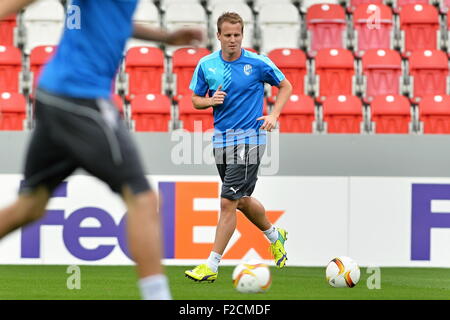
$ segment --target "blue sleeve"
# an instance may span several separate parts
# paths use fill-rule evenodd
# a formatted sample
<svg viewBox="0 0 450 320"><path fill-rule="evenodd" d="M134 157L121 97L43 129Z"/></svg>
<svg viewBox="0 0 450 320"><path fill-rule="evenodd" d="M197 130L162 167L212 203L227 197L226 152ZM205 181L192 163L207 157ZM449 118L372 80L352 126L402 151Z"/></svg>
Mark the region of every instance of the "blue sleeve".
<svg viewBox="0 0 450 320"><path fill-rule="evenodd" d="M262 67L262 81L268 83L273 86L279 86L280 82L285 79L284 75L278 68L267 56L261 55Z"/></svg>
<svg viewBox="0 0 450 320"><path fill-rule="evenodd" d="M209 87L205 79L204 73L200 63L199 63L196 68L193 74L189 88L197 95L200 96L205 96L209 89Z"/></svg>

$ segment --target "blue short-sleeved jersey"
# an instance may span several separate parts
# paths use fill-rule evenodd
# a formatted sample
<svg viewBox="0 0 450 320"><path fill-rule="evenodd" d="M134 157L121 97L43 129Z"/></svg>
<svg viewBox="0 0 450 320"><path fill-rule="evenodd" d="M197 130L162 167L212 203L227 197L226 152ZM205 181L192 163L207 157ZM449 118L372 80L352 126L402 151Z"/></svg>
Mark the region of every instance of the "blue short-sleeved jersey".
<svg viewBox="0 0 450 320"><path fill-rule="evenodd" d="M277 86L285 77L282 73L267 56L261 55L242 49L240 58L231 62L225 61L222 57L221 50L204 57L199 61L190 84L190 88L197 96L213 95L221 84L223 91L227 93L223 104L215 106L213 110L214 118L214 148L225 147L237 144L266 144L266 134L264 130L259 130L263 122L255 120L263 115L264 83L268 83L273 86Z"/></svg>
<svg viewBox="0 0 450 320"><path fill-rule="evenodd" d="M71 5L78 6L80 28L66 27L59 45L53 58L44 69L39 81L39 86L52 93L77 98L110 98L112 90L112 83L123 55L126 42L133 32L132 18L137 5L137 0L73 0Z"/></svg>

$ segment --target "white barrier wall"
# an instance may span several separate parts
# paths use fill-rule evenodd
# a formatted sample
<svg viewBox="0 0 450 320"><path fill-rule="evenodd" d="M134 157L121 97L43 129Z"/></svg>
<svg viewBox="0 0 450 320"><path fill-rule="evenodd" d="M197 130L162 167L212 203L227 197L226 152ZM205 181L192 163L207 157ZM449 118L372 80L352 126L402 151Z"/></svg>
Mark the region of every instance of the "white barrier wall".
<svg viewBox="0 0 450 320"><path fill-rule="evenodd" d="M335 256L342 255L350 256L364 266L419 266L450 267L450 179L425 178L345 177L260 177L254 194L265 206L269 217L275 224L288 230L287 248L289 265L322 266ZM111 193L106 185L89 176L76 175L69 178L55 193L49 205L46 217L31 226L17 231L0 241L0 264L131 264L128 254L125 233L125 209L119 197ZM165 264L193 264L206 258L212 246L219 207L220 184L217 176L150 176L152 184L164 198L161 211L164 232ZM258 256L264 259L270 259L267 239L239 213L237 229L224 255L224 264L231 264L241 259ZM0 175L0 207L4 207L14 200L22 175Z"/></svg>

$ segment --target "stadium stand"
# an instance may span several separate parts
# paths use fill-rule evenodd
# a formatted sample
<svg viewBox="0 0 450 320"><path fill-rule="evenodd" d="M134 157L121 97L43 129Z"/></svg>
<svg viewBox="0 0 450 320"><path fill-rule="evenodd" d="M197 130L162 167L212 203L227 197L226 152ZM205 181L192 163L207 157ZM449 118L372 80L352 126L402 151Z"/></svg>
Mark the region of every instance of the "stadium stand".
<svg viewBox="0 0 450 320"><path fill-rule="evenodd" d="M336 95L327 97L322 103L323 125L323 130L328 133L360 133L364 131L363 112L363 107L361 101L358 97L350 95Z"/></svg>
<svg viewBox="0 0 450 320"><path fill-rule="evenodd" d="M16 93L20 91L20 82L22 67L22 55L19 49L15 47L11 46L0 46L0 92L11 92Z"/></svg>
<svg viewBox="0 0 450 320"><path fill-rule="evenodd" d="M353 36L353 47L355 52L359 57L363 55L366 50L371 49L394 49L394 41L395 37L394 32L394 23L392 11L388 6L381 4L362 4L357 6L353 13L353 23L354 27Z"/></svg>
<svg viewBox="0 0 450 320"><path fill-rule="evenodd" d="M366 51L361 60L361 67L363 79L363 84L362 95L370 101L374 96L392 94L402 94L402 78L402 58L398 52L390 49L371 49Z"/></svg>
<svg viewBox="0 0 450 320"><path fill-rule="evenodd" d="M145 131L168 132L171 124L171 104L170 100L167 96L160 94L141 94L135 96L131 103L131 119L134 124L133 126L135 131Z"/></svg>
<svg viewBox="0 0 450 320"><path fill-rule="evenodd" d="M172 82L173 88L172 86L173 97L175 101L179 101L183 95L190 95L192 94L189 88L189 85L193 74L199 60L206 55L211 54L209 50L205 48L181 48L176 50L173 54L172 61L172 73L173 77Z"/></svg>
<svg viewBox="0 0 450 320"><path fill-rule="evenodd" d="M156 47L133 47L127 51L125 59L125 71L127 75L127 82L126 86L129 90L126 90L128 99L132 100L135 95L150 93L163 93L165 70L165 61L164 52L160 49Z"/></svg>
<svg viewBox="0 0 450 320"><path fill-rule="evenodd" d="M278 49L275 49L269 52L268 56L283 73L286 77L291 83L293 88L292 90L292 94L303 95L308 91L305 87L308 82L304 80L307 76L307 59L305 53L301 50L297 48L282 48ZM269 103L274 103L273 99L278 92L278 88L273 86L270 91Z"/></svg>
<svg viewBox="0 0 450 320"><path fill-rule="evenodd" d="M334 4L316 4L309 7L306 15L307 35L307 43L308 51L310 56L315 56L318 50L333 48L347 48L346 42L347 36L346 37L347 28L345 10L340 5Z"/></svg>
<svg viewBox="0 0 450 320"><path fill-rule="evenodd" d="M420 132L427 134L450 134L450 95L430 95L424 97L420 102L419 107L418 105L419 110Z"/></svg>
<svg viewBox="0 0 450 320"><path fill-rule="evenodd" d="M312 133L316 131L315 126L315 107L314 100L310 96L293 94L288 101L283 109L283 111L279 118L279 126L280 132L285 133Z"/></svg>
<svg viewBox="0 0 450 320"><path fill-rule="evenodd" d="M378 133L389 134L393 133L400 134L406 134L412 131L411 116L411 106L409 101L404 95L379 95L374 98L370 105L372 125L372 132Z"/></svg>
<svg viewBox="0 0 450 320"><path fill-rule="evenodd" d="M44 45L57 45L63 30L64 24L65 14L63 5L58 0L40 0L27 7L23 15L24 26L26 27L26 37L25 52L30 53L34 47Z"/></svg>
<svg viewBox="0 0 450 320"><path fill-rule="evenodd" d="M11 15L11 16L4 19L0 20L0 45L5 46L14 46L15 44L14 38L15 29L17 24L16 19L16 15Z"/></svg>
<svg viewBox="0 0 450 320"><path fill-rule="evenodd" d="M268 4L261 7L257 21L258 21L258 33L260 36L260 52L266 54L274 49L282 47L298 48L300 43L300 15L297 9L293 4L283 3L277 4Z"/></svg>
<svg viewBox="0 0 450 320"><path fill-rule="evenodd" d="M25 126L26 114L26 101L25 97L21 94L17 93L6 92L2 92L0 95L0 130L14 131L18 131L23 130Z"/></svg>
<svg viewBox="0 0 450 320"><path fill-rule="evenodd" d="M204 109L199 110L194 108L191 100L191 95L185 95L179 100L178 105L178 109L179 121L181 122L179 126L188 131L193 132L199 130L204 132L214 127L214 121L213 117L212 108Z"/></svg>
<svg viewBox="0 0 450 320"><path fill-rule="evenodd" d="M354 59L352 52L345 49L324 49L319 50L315 58L315 67L313 71L314 78L315 96L317 97L321 97L337 95L351 95L356 89L353 84L357 81L354 77L355 74Z"/></svg>

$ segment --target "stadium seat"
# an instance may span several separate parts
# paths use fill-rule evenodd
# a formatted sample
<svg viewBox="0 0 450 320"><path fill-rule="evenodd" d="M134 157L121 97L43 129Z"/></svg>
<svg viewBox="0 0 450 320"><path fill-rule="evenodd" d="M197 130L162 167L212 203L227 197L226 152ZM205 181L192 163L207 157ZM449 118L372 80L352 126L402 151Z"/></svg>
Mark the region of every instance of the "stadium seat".
<svg viewBox="0 0 450 320"><path fill-rule="evenodd" d="M41 0L29 5L25 10L23 14L23 21L26 28L26 36L25 53L30 53L33 48L43 45L57 45L62 34L64 26L65 16L64 7L59 1L53 0Z"/></svg>
<svg viewBox="0 0 450 320"><path fill-rule="evenodd" d="M319 4L334 4L339 5L341 1L337 0L302 0L301 2L300 9L303 13L307 13L307 11L311 6Z"/></svg>
<svg viewBox="0 0 450 320"><path fill-rule="evenodd" d="M24 129L24 122L26 118L26 100L23 95L18 93L2 92L0 95L0 130L15 131L20 131Z"/></svg>
<svg viewBox="0 0 450 320"><path fill-rule="evenodd" d="M354 35L354 50L359 57L368 49L394 49L394 22L392 12L388 6L381 4L362 4L357 6L353 14Z"/></svg>
<svg viewBox="0 0 450 320"><path fill-rule="evenodd" d="M317 4L310 7L309 8L306 15L306 24L308 32L307 35L308 51L311 56L315 56L318 50L322 49L337 48L346 48L346 25L347 27L345 11L340 5L332 4Z"/></svg>
<svg viewBox="0 0 450 320"><path fill-rule="evenodd" d="M17 22L16 21L16 15L12 15L10 16L0 20L0 45L5 46L13 46L15 45L14 40L14 34Z"/></svg>
<svg viewBox="0 0 450 320"><path fill-rule="evenodd" d="M217 39L216 32L217 34L217 18L225 12L233 11L238 13L242 18L244 22L244 29L243 36L242 47L253 47L254 45L253 41L255 37L254 36L254 20L253 13L251 9L247 4L238 2L223 2L215 5L212 10L210 21L210 26L211 28L210 33L212 36L213 51L220 49L220 43Z"/></svg>
<svg viewBox="0 0 450 320"><path fill-rule="evenodd" d="M136 9L133 19L134 23L135 23L151 27L161 27L161 21L158 9L152 0L140 0ZM156 46L158 43L131 38L127 43L127 49L138 46Z"/></svg>
<svg viewBox="0 0 450 320"><path fill-rule="evenodd" d="M363 125L362 121L363 119L363 109L361 101L358 97L350 95L338 95L327 97L322 103L322 109L325 133L361 133Z"/></svg>
<svg viewBox="0 0 450 320"><path fill-rule="evenodd" d="M132 100L136 94L156 93L163 93L163 79L165 70L164 65L164 52L160 49L156 47L133 47L127 51L125 59L125 72L127 73L128 83L128 94L127 99Z"/></svg>
<svg viewBox="0 0 450 320"><path fill-rule="evenodd" d="M402 93L402 60L400 55L397 51L389 49L368 49L362 57L361 61L363 80L364 83L363 96L370 101L375 96L380 95L393 94L393 95Z"/></svg>
<svg viewBox="0 0 450 320"><path fill-rule="evenodd" d="M406 134L410 132L412 127L411 124L411 106L408 98L402 95L381 95L374 98L370 105L371 109L371 119L374 126L374 133L392 134L390 133L399 134Z"/></svg>
<svg viewBox="0 0 450 320"><path fill-rule="evenodd" d="M344 49L324 49L319 50L315 58L315 69L313 73L315 76L315 96L320 97L338 95L351 95L355 90L354 85L355 77L354 58L351 51Z"/></svg>
<svg viewBox="0 0 450 320"><path fill-rule="evenodd" d="M439 4L440 12L444 14L447 14L449 12L450 4L450 0L439 0L438 2Z"/></svg>
<svg viewBox="0 0 450 320"><path fill-rule="evenodd" d="M413 4L429 4L434 0L389 0L389 3L390 1L392 7L395 14L398 14L400 10L400 8L406 5Z"/></svg>
<svg viewBox="0 0 450 320"><path fill-rule="evenodd" d="M401 7L399 15L401 35L402 35L401 50L408 55L414 50L429 49L438 49L438 39L440 35L439 29L440 29L439 15L438 11L434 6L427 4L408 4Z"/></svg>
<svg viewBox="0 0 450 320"><path fill-rule="evenodd" d="M171 117L171 104L170 100L167 96L160 94L141 94L135 96L131 103L131 118L134 123L134 131L146 131L167 132L169 129Z"/></svg>
<svg viewBox="0 0 450 320"><path fill-rule="evenodd" d="M176 50L173 54L172 61L172 73L175 77L173 83L175 86L173 89L174 96L174 100L177 101L184 95L188 93L189 97L192 93L189 88L190 83L195 69L200 59L206 55L211 54L209 50L205 48L181 48Z"/></svg>
<svg viewBox="0 0 450 320"><path fill-rule="evenodd" d="M260 52L266 54L272 50L278 48L299 48L300 32L300 15L297 9L293 4L283 3L277 4L269 4L262 7L259 13L258 19L259 33L261 37Z"/></svg>
<svg viewBox="0 0 450 320"><path fill-rule="evenodd" d="M54 54L57 47L55 46L39 46L34 48L31 52L30 57L30 70L32 74L32 84L31 88L33 93L36 87L40 74L42 70L46 63L48 63L51 58Z"/></svg>
<svg viewBox="0 0 450 320"><path fill-rule="evenodd" d="M430 95L425 97L420 101L419 108L419 119L422 132L426 134L450 134L450 95Z"/></svg>
<svg viewBox="0 0 450 320"><path fill-rule="evenodd" d="M221 0L207 0L206 3L206 7L209 12L212 12L215 6L218 5L222 4L225 1ZM240 4L247 4L247 0L228 0L227 3Z"/></svg>
<svg viewBox="0 0 450 320"><path fill-rule="evenodd" d="M253 0L253 7L256 12L259 12L262 7L273 4L276 1L270 0ZM292 4L292 1L290 0L277 0L276 3L288 4Z"/></svg>
<svg viewBox="0 0 450 320"><path fill-rule="evenodd" d="M18 48L11 46L0 46L0 92L19 92L20 86L20 76L22 69L22 56L20 51Z"/></svg>
<svg viewBox="0 0 450 320"><path fill-rule="evenodd" d="M171 6L169 5L187 4L198 5L202 1L198 0L159 0L161 10L164 11L166 11L167 7Z"/></svg>
<svg viewBox="0 0 450 320"><path fill-rule="evenodd" d="M413 98L418 102L418 98L428 95L446 95L448 87L447 85L448 79L448 60L447 56L443 51L437 50L419 50L413 51L409 59L409 72L410 78L409 82L413 85L410 89Z"/></svg>
<svg viewBox="0 0 450 320"><path fill-rule="evenodd" d="M184 3L178 3L176 4L171 4L167 6L163 22L165 27L169 30L175 30L184 27L195 27L203 29L206 33L208 29L208 19L206 13L204 9L200 4ZM174 51L180 48L180 46L166 46L166 54L170 56L174 53Z"/></svg>
<svg viewBox="0 0 450 320"><path fill-rule="evenodd" d="M314 132L315 114L315 107L314 100L310 96L293 94L285 105L279 118L279 124L280 132L287 133L310 133Z"/></svg>
<svg viewBox="0 0 450 320"><path fill-rule="evenodd" d="M274 63L283 73L286 77L291 83L293 88L291 94L302 95L306 93L305 88L305 78L307 74L307 62L305 53L302 50L294 48L293 49L283 48L275 49L269 52L268 56ZM270 99L276 96L278 92L278 88L273 86L271 88ZM269 102L273 103L273 100L269 100Z"/></svg>
<svg viewBox="0 0 450 320"><path fill-rule="evenodd" d="M191 100L191 96L183 96L178 103L178 109L179 119L182 123L182 128L188 131L193 132L199 129L204 132L210 129L214 128L214 121L212 108L204 109L200 110L194 108Z"/></svg>

